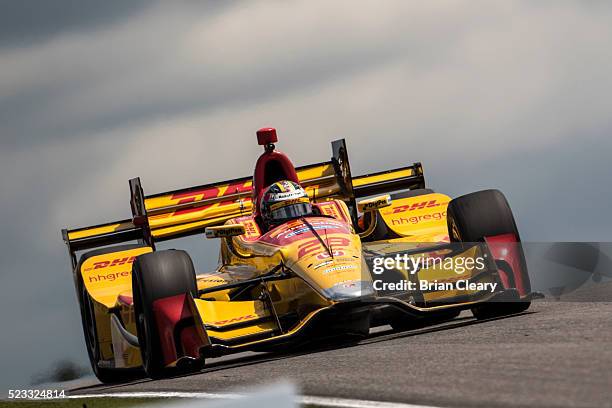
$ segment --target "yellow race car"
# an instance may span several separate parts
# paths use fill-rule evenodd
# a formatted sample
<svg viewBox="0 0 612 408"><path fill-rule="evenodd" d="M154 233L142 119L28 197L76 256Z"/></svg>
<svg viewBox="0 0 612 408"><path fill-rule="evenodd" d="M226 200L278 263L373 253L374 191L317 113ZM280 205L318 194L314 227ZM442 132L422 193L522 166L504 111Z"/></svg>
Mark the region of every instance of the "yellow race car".
<svg viewBox="0 0 612 408"><path fill-rule="evenodd" d="M456 317L461 310L470 309L478 319L526 311L532 298L529 277L513 215L503 195L497 190L481 191L453 199L426 188L422 164L355 177L351 174L345 140L332 142L332 160L295 168L287 156L275 149L276 131L271 127L257 131L258 143L265 148L250 177L145 196L139 178L130 180L132 217L128 219L84 228L61 231L69 252L81 312L84 335L93 371L102 382L121 382L145 374L153 378L202 369L205 359L243 351L273 351L314 341L330 341L367 336L371 326L390 324L394 329L401 330ZM155 250L158 242L199 234L221 241L219 266L214 272L197 274L190 256L183 250Z"/></svg>

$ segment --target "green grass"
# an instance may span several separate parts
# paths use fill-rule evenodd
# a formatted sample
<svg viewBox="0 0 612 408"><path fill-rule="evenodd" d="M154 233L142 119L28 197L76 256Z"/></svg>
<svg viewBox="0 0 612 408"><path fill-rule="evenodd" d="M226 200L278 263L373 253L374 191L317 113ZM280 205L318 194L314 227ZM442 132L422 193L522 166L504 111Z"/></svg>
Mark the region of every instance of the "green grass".
<svg viewBox="0 0 612 408"><path fill-rule="evenodd" d="M76 399L35 400L0 400L0 408L36 408L40 407L45 408L108 408L155 407L163 407L167 401L175 402L182 399L154 398L80 398ZM316 405L301 405L301 408L321 408L324 406Z"/></svg>
<svg viewBox="0 0 612 408"><path fill-rule="evenodd" d="M5 400L0 401L0 407L15 408L34 408L36 407L47 408L126 408L142 406L152 406L161 405L166 400L162 399L142 398L79 398L77 399L65 399L43 400L13 400L9 401Z"/></svg>

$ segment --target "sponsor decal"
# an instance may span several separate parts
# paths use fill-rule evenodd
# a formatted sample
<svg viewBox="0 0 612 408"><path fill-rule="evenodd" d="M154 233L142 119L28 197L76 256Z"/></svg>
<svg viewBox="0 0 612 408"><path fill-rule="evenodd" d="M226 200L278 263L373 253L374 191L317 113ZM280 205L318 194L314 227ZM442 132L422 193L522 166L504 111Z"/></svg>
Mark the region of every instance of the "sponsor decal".
<svg viewBox="0 0 612 408"><path fill-rule="evenodd" d="M205 232L207 238L217 238L230 237L239 235L243 234L245 230L243 225L237 225L235 226L227 225L219 228L211 227L206 229Z"/></svg>
<svg viewBox="0 0 612 408"><path fill-rule="evenodd" d="M429 214L422 215L416 216L402 217L396 218L391 220L391 224L394 225L413 224L417 224L423 221L441 220L446 218L446 211L441 212L436 212Z"/></svg>
<svg viewBox="0 0 612 408"><path fill-rule="evenodd" d="M280 193L270 194L269 199L274 201L279 200L294 199L298 199L303 197L303 192L299 190L294 190L296 191L286 192Z"/></svg>
<svg viewBox="0 0 612 408"><path fill-rule="evenodd" d="M355 262L361 258L357 256L353 256L351 257L335 257L334 260L338 263Z"/></svg>
<svg viewBox="0 0 612 408"><path fill-rule="evenodd" d="M364 202L362 203L361 208L362 211L365 212L373 210L389 205L389 201L388 197L383 197L385 198L380 198L372 201Z"/></svg>
<svg viewBox="0 0 612 408"><path fill-rule="evenodd" d="M386 214L394 214L402 212L419 210L421 209L437 207L443 204L436 201L438 200L432 200L426 201L405 205L399 206L394 208Z"/></svg>
<svg viewBox="0 0 612 408"><path fill-rule="evenodd" d="M231 283L231 281L227 281L223 279L217 278L201 278L197 280L200 281L210 283Z"/></svg>
<svg viewBox="0 0 612 408"><path fill-rule="evenodd" d="M293 230L290 232L284 235L283 238L290 238L297 235L300 235L307 232L311 230L311 228L305 226L298 229ZM316 225L312 225L312 229L317 230L333 230L338 229L338 226L333 224L322 224Z"/></svg>
<svg viewBox="0 0 612 408"><path fill-rule="evenodd" d="M228 196L239 193L247 193L252 191L252 184L251 180L240 183L228 184L225 190L223 186L217 187L215 186L204 189L193 191L172 194L170 200L178 200L175 205L191 203L211 198ZM227 200L214 204L209 204L204 206L182 209L170 214L162 214L155 217L161 217L176 216L205 210L215 205L219 206L228 205L234 201ZM244 197L243 202L250 202L252 198L248 197Z"/></svg>
<svg viewBox="0 0 612 408"><path fill-rule="evenodd" d="M131 271L121 271L123 272L108 273L104 274L100 274L88 276L88 280L91 284L92 283L103 281L107 281L112 282L120 278L129 277L131 273Z"/></svg>
<svg viewBox="0 0 612 408"><path fill-rule="evenodd" d="M260 234L257 226L256 223L250 220L244 220L243 224L245 228L245 234L250 237L257 236L261 235Z"/></svg>
<svg viewBox="0 0 612 408"><path fill-rule="evenodd" d="M355 269L355 265L338 265L327 269L322 272L324 274L328 274L334 272L349 270Z"/></svg>
<svg viewBox="0 0 612 408"><path fill-rule="evenodd" d="M93 267L84 269L86 271L102 269L126 264L132 264L136 257L132 256L131 257L115 258L117 259L95 262Z"/></svg>
<svg viewBox="0 0 612 408"><path fill-rule="evenodd" d="M248 315L217 321L212 323L212 325L219 326L225 325L227 324L236 323L244 321L251 320L256 318L259 316L252 314Z"/></svg>
<svg viewBox="0 0 612 408"><path fill-rule="evenodd" d="M132 265L138 255L147 252L147 248L141 248L136 255L127 255L136 253L136 250L118 252L113 254L99 255L88 260L82 265L81 273L83 280L86 284L92 283L121 281L124 282L130 278L131 274ZM115 256L115 258L103 258Z"/></svg>
<svg viewBox="0 0 612 408"><path fill-rule="evenodd" d="M335 203L329 203L325 204L319 204L318 207L320 210L322 214L331 216L337 219L339 219L343 218L339 212L338 211Z"/></svg>
<svg viewBox="0 0 612 408"><path fill-rule="evenodd" d="M298 258L301 258L314 252L324 251L321 241L318 239L312 239L300 244L298 247ZM350 239L343 237L329 237L326 243L333 251L335 256L336 248L347 248L350 244ZM342 256L344 253L340 251L338 251L338 256ZM325 254L329 257L326 251ZM324 258L318 258L321 259L326 259Z"/></svg>

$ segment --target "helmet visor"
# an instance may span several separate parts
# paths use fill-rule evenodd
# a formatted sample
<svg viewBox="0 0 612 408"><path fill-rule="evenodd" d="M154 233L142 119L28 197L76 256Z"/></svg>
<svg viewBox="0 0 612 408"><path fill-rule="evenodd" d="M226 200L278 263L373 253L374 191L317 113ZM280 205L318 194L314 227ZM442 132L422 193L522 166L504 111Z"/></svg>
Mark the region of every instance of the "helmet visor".
<svg viewBox="0 0 612 408"><path fill-rule="evenodd" d="M271 214L271 218L274 220L280 220L291 219L300 217L312 214L312 207L310 203L298 203L286 206L285 206L272 211Z"/></svg>

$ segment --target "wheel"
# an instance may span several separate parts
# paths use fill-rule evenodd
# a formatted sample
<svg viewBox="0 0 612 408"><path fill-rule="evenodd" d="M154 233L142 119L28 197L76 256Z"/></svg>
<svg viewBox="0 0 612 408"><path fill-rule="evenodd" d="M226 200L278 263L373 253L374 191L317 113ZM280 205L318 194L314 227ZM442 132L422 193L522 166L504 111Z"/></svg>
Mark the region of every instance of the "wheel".
<svg viewBox="0 0 612 408"><path fill-rule="evenodd" d="M485 237L507 234L513 234L520 243L520 236L510 207L504 195L498 190L485 190L465 195L451 200L447 209L447 219L450 242L484 242ZM474 307L472 311L476 319L482 319L523 312L529 308L531 302L509 302L507 303L484 303ZM522 278L526 291L531 292L530 283L523 251L519 244L518 248L522 272Z"/></svg>
<svg viewBox="0 0 612 408"><path fill-rule="evenodd" d="M81 266L84 261L90 257L125 250L132 249L140 247L140 245L121 245L88 252L82 256L76 270L77 276L77 294L80 308L83 332L89 359L93 372L100 382L105 383L121 383L130 381L144 377L144 371L140 368L114 368L100 367L101 357L100 346L97 329L97 325L94 306L94 302L87 291L82 279L80 272Z"/></svg>
<svg viewBox="0 0 612 408"><path fill-rule="evenodd" d="M153 304L156 300L187 293L197 297L197 288L194 267L191 259L185 251L179 250L165 250L145 254L137 257L132 268L132 281L136 326L144 369L147 375L152 378L162 378L179 373L176 369L169 369L164 366L162 353L156 321L152 310ZM202 368L196 364L189 367L189 371L196 371Z"/></svg>

